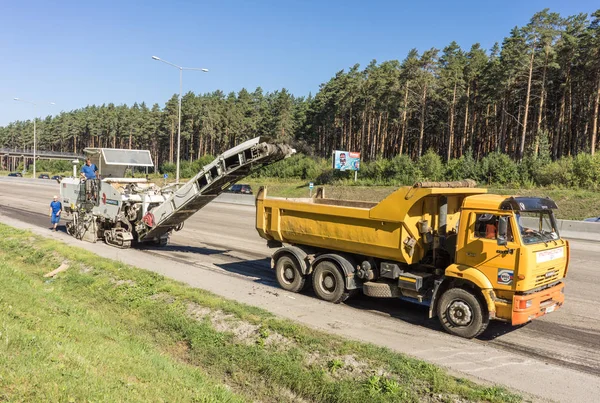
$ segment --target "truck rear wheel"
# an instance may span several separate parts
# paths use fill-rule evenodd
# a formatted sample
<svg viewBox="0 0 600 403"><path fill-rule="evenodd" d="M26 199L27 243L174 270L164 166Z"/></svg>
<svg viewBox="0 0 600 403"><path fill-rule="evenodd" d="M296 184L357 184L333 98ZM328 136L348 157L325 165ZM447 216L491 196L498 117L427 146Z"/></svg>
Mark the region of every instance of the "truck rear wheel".
<svg viewBox="0 0 600 403"><path fill-rule="evenodd" d="M313 288L316 294L319 298L332 303L340 303L344 301L349 297L349 293L346 289L343 275L336 265L329 261L324 260L318 263L312 275L313 283Z"/></svg>
<svg viewBox="0 0 600 403"><path fill-rule="evenodd" d="M489 322L489 316L486 309L478 298L470 292L461 288L449 288L441 297L437 306L437 311L439 319L444 329L449 333L466 338L472 338L477 336L485 330Z"/></svg>
<svg viewBox="0 0 600 403"><path fill-rule="evenodd" d="M295 258L287 254L284 254L278 258L275 267L276 277L279 284L283 289L293 292L300 292L305 286L306 276L301 273L299 265Z"/></svg>

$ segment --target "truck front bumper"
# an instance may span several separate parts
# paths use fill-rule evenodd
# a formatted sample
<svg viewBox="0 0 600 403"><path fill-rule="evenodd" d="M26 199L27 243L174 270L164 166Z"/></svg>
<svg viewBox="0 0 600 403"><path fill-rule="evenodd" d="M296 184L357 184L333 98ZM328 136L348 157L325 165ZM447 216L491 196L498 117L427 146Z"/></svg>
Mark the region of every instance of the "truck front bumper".
<svg viewBox="0 0 600 403"><path fill-rule="evenodd" d="M561 282L554 286L539 292L525 295L513 295L512 325L517 325L525 323L548 313L552 312L561 307L564 302L564 283Z"/></svg>

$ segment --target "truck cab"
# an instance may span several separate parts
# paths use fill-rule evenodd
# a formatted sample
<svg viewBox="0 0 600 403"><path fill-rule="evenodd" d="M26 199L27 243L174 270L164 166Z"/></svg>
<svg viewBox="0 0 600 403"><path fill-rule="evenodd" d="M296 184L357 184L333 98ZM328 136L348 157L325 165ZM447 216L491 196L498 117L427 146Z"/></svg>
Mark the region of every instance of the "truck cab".
<svg viewBox="0 0 600 403"><path fill-rule="evenodd" d="M522 324L559 308L564 302L564 285L561 280L566 276L569 254L568 241L561 239L553 211L558 206L548 198L508 197L487 194L466 197L463 203L459 225L454 264L448 267L445 274L447 278L468 278L477 285L486 301L488 315L492 318L508 322L514 325ZM460 305L461 310L451 305L438 309L438 314L447 316L450 326L460 325L455 316L470 316L468 304Z"/></svg>

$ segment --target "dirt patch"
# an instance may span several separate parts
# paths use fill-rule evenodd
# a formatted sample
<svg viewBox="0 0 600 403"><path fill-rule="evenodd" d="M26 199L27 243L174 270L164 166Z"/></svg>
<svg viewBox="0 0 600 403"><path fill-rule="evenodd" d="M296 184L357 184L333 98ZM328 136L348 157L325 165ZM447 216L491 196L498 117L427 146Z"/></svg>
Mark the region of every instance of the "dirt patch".
<svg viewBox="0 0 600 403"><path fill-rule="evenodd" d="M234 315L226 313L220 310L213 310L207 307L202 306L196 303L191 302L187 304L187 314L192 318L196 320L203 320L207 317L213 328L219 332L225 332L233 334L236 342L252 345L257 343L277 349L286 349L292 346L295 342L280 334L263 328L261 326L237 319Z"/></svg>
<svg viewBox="0 0 600 403"><path fill-rule="evenodd" d="M213 311L209 308L205 307L193 302L191 302L187 304L187 308L186 312L189 316L193 318L193 319L200 320L208 315ZM157 298L156 297L157 300L160 294L156 294Z"/></svg>
<svg viewBox="0 0 600 403"><path fill-rule="evenodd" d="M348 378L357 379L365 379L374 375L384 377L388 377L391 373L381 368L374 368L370 363L363 361L352 355L335 356L328 354L324 355L317 351L314 351L307 354L304 361L306 366L311 367L315 367L325 369L333 378L340 379Z"/></svg>
<svg viewBox="0 0 600 403"><path fill-rule="evenodd" d="M219 310L211 312L209 318L214 329L219 332L228 332L233 334L237 342L248 344L254 344L258 340L259 334L258 335L259 326L248 323L248 322L236 320L235 316L223 312Z"/></svg>
<svg viewBox="0 0 600 403"><path fill-rule="evenodd" d="M113 278L112 280L111 278L111 283L115 284L117 286L126 285L131 286L135 286L137 283L134 281L129 279L125 280L117 280Z"/></svg>
<svg viewBox="0 0 600 403"><path fill-rule="evenodd" d="M167 303L167 304L171 304L175 301L175 297L169 294L165 293L159 293L151 296L150 297L151 300L156 300Z"/></svg>
<svg viewBox="0 0 600 403"><path fill-rule="evenodd" d="M80 270L79 270L81 274L87 274L91 273L94 269L93 267L85 265L80 265Z"/></svg>
<svg viewBox="0 0 600 403"><path fill-rule="evenodd" d="M264 342L265 345L273 347L277 349L287 349L296 345L295 341L293 341L286 337L274 332L274 333L268 335Z"/></svg>
<svg viewBox="0 0 600 403"><path fill-rule="evenodd" d="M191 361L189 354L190 346L188 341L183 340L175 343L167 348L167 353L178 360L182 362L190 363Z"/></svg>
<svg viewBox="0 0 600 403"><path fill-rule="evenodd" d="M299 396L291 390L283 387L278 390L279 397L283 399L281 400L288 401L298 403L307 403L310 401Z"/></svg>

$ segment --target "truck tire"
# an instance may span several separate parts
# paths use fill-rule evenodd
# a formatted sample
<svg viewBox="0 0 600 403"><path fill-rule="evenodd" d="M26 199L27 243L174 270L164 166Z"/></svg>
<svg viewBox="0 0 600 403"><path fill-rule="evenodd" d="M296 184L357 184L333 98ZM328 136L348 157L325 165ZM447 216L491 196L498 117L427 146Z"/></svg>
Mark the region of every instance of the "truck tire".
<svg viewBox="0 0 600 403"><path fill-rule="evenodd" d="M469 339L477 336L485 330L489 322L489 314L479 298L472 293L462 288L449 288L441 297L437 306L437 311L440 322L442 326L448 333Z"/></svg>
<svg viewBox="0 0 600 403"><path fill-rule="evenodd" d="M397 284L381 282L365 282L363 285L363 293L369 297L382 298L394 298L401 297L402 295L399 288L398 288Z"/></svg>
<svg viewBox="0 0 600 403"><path fill-rule="evenodd" d="M327 260L323 260L317 264L312 275L314 292L320 299L337 304L346 300L350 295L345 286L344 277L337 265L332 262Z"/></svg>
<svg viewBox="0 0 600 403"><path fill-rule="evenodd" d="M277 260L275 267L276 278L280 286L287 291L298 292L305 288L305 284L306 276L301 273L299 265L295 258L288 254L282 254Z"/></svg>

